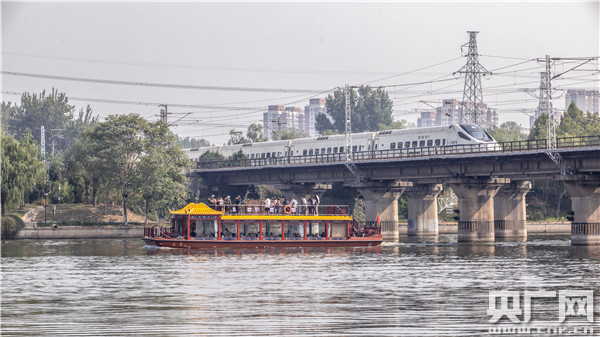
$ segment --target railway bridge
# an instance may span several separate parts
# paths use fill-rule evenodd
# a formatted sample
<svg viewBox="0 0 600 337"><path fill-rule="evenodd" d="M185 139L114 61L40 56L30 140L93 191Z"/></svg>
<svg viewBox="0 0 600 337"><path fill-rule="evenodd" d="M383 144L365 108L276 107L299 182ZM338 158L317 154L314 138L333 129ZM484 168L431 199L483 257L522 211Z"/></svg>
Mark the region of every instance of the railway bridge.
<svg viewBox="0 0 600 337"><path fill-rule="evenodd" d="M556 151L564 158L567 174L561 174L561 168L548 156L545 140L506 142L492 149L475 146L451 147L430 147L371 152L353 153L352 162L358 170L357 174L350 172L345 154L239 160L198 161L190 174L214 181L222 181L232 185L251 185L258 184L275 185L288 197L322 193L336 181L357 188L366 201L366 221L375 221L378 214L381 221L393 225L382 228L386 240L398 240L398 199L402 193L407 193L409 202L408 215L408 236L438 235L437 199L442 190L442 184L449 184L458 198L458 241L463 242L480 242L493 241L497 238L525 238L527 234L525 196L531 188L531 181L538 179L552 179L562 182L571 197L573 214L571 240L572 245L589 245L600 244L600 136L559 138Z"/></svg>

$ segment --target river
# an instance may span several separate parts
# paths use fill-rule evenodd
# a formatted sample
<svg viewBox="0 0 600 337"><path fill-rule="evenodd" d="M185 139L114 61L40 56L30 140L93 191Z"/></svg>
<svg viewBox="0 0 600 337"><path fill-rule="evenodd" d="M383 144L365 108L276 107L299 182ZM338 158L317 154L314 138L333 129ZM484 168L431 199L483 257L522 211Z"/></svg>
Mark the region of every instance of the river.
<svg viewBox="0 0 600 337"><path fill-rule="evenodd" d="M160 336L204 335L215 336L444 336L488 334L492 328L507 326L543 329L562 326L595 329L596 336L600 334L598 310L600 303L596 303L595 326L580 315L559 323L559 296L533 299L530 323L523 323L524 315L518 315L519 323L511 322L506 315L497 323L490 323L490 291L506 290L519 292L522 310L524 291L541 291L558 294L562 291L584 290L600 294L600 247L570 247L569 236L532 236L525 242L497 242L493 244L459 244L455 235L441 235L438 239L427 242L414 242L402 237L400 243L368 248L235 250L217 249L192 251L169 249L150 249L139 239L60 240L22 240L2 242L1 262L2 280L1 327L3 336Z"/></svg>

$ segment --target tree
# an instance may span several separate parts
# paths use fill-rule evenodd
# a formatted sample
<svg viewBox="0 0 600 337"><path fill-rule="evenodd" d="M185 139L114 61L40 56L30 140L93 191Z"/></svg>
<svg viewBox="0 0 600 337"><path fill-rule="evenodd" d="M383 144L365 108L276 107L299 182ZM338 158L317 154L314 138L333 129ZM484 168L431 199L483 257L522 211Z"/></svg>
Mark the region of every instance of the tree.
<svg viewBox="0 0 600 337"><path fill-rule="evenodd" d="M557 130L558 137L570 137L583 136L600 135L600 117L598 113L584 112L577 107L573 101L571 103L563 115Z"/></svg>
<svg viewBox="0 0 600 337"><path fill-rule="evenodd" d="M203 138L200 139L188 137L183 138L181 137L177 137L177 144L178 144L184 149L191 148L210 147L210 142Z"/></svg>
<svg viewBox="0 0 600 337"><path fill-rule="evenodd" d="M283 130L281 133L281 140L294 139L310 137L308 133L304 131L300 131L299 129L293 128L288 128L290 129Z"/></svg>
<svg viewBox="0 0 600 337"><path fill-rule="evenodd" d="M547 129L548 115L545 113L541 113L535 121L530 131L528 138L528 140L533 140L546 139L547 137Z"/></svg>
<svg viewBox="0 0 600 337"><path fill-rule="evenodd" d="M175 145L176 136L170 132L167 125L161 122L155 123L149 123L146 132L146 136L144 142L144 152L140 160L139 174L135 183L137 189L140 193L144 201L145 221L147 224L149 211L152 206L164 208L169 206L178 204L187 199L189 193L188 186L188 181L183 171L191 169L191 162L178 145Z"/></svg>
<svg viewBox="0 0 600 337"><path fill-rule="evenodd" d="M253 123L247 128L247 132L246 136L250 141L254 143L259 142L263 142L267 140L264 136L263 130L263 126L261 124L257 123Z"/></svg>
<svg viewBox="0 0 600 337"><path fill-rule="evenodd" d="M33 139L30 133L26 133L18 142L13 136L6 135L1 131L1 199L2 215L4 215L7 206L20 205L24 203L25 194L33 189L36 182L42 178L44 174L44 165L40 157L40 152Z"/></svg>
<svg viewBox="0 0 600 337"><path fill-rule="evenodd" d="M490 130L490 134L496 141L501 142L516 141L523 140L527 139L528 135L524 131L522 127L517 123L513 121L509 121L504 123L499 126L495 126Z"/></svg>
<svg viewBox="0 0 600 337"><path fill-rule="evenodd" d="M356 89L351 89L350 96L352 132L376 131L393 123L392 112L393 104L385 90L381 88L373 88L369 86L362 86ZM322 114L318 115L316 119L316 127L318 131L323 132L330 129L342 134L345 130L345 96L344 89L338 89L331 95L326 98L327 111L332 120L329 121L327 117Z"/></svg>
<svg viewBox="0 0 600 337"><path fill-rule="evenodd" d="M258 142L263 142L267 140L264 136L263 132L263 128L261 124L257 123L252 123L247 129L246 135L241 131L237 131L234 129L229 130L230 138L228 141L228 145L243 144Z"/></svg>

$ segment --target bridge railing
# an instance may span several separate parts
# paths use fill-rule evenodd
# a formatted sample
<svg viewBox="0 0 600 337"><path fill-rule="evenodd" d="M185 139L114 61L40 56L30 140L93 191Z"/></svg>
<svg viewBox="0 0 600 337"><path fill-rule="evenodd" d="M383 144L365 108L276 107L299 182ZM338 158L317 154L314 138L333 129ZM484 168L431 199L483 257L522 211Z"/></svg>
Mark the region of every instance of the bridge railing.
<svg viewBox="0 0 600 337"><path fill-rule="evenodd" d="M529 140L467 145L437 146L370 151L354 152L352 156L353 161L357 162L376 159L395 159L440 156L494 153L504 153L543 150L547 147L546 139ZM279 157L233 160L198 160L196 164L197 168L205 170L250 167L313 164L342 163L346 161L346 153L341 153L285 157ZM600 136L586 136L584 137L569 137L557 139L557 149L596 146L600 146Z"/></svg>

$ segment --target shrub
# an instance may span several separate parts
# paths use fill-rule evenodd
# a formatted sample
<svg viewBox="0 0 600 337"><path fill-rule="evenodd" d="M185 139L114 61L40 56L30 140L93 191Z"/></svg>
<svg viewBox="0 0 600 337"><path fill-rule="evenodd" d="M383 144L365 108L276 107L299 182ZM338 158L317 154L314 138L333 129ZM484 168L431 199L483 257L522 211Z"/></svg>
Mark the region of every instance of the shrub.
<svg viewBox="0 0 600 337"><path fill-rule="evenodd" d="M24 228L25 225L22 219L15 215L9 215L2 217L1 224L1 239L15 239L20 229Z"/></svg>

